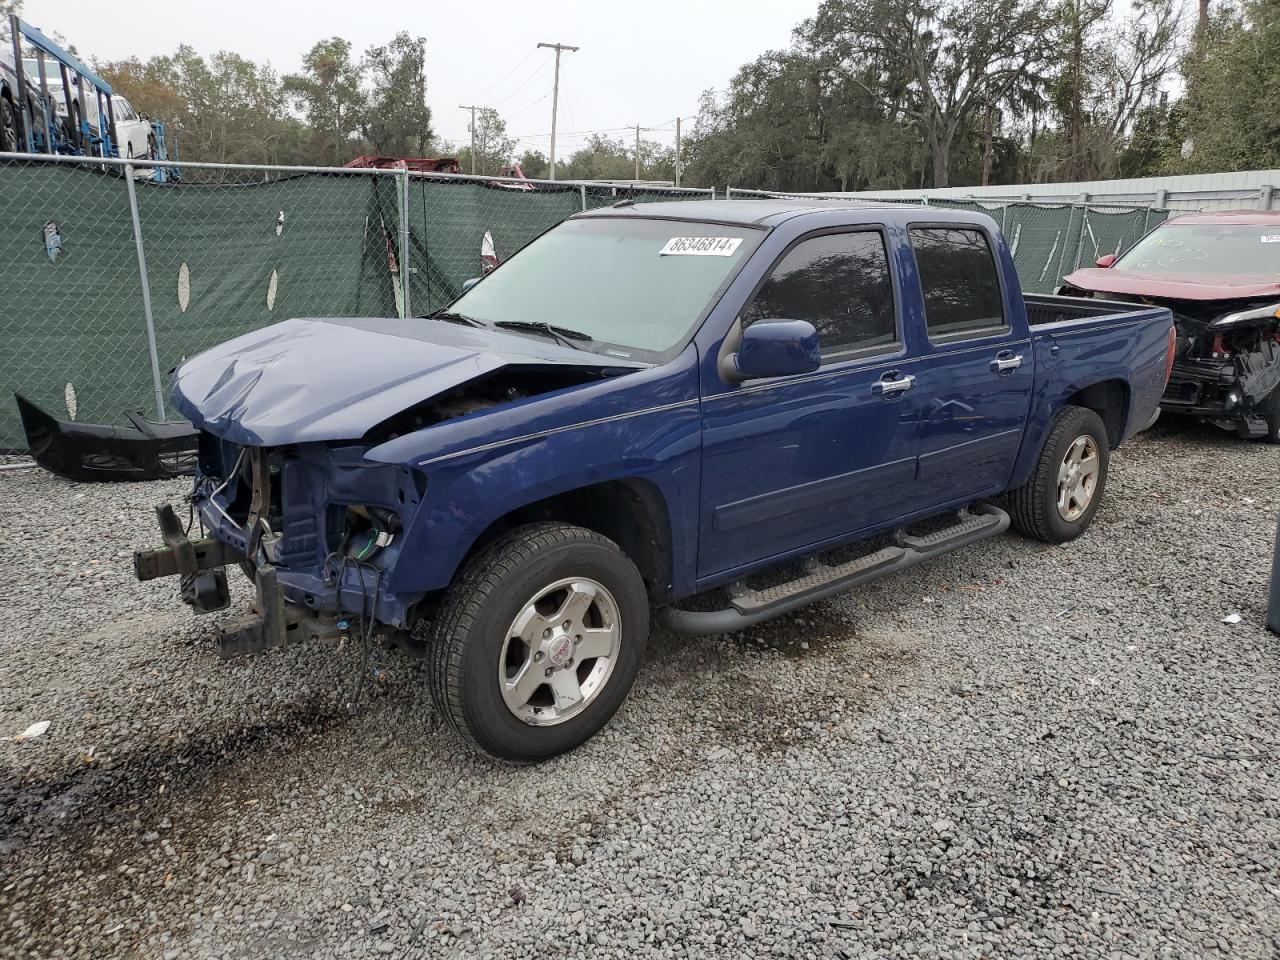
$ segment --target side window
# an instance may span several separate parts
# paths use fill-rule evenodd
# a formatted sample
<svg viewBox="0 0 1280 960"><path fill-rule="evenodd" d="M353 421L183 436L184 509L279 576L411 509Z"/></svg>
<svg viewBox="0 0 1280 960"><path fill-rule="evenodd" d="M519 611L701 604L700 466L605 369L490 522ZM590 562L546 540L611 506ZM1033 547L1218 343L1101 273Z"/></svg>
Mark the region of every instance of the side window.
<svg viewBox="0 0 1280 960"><path fill-rule="evenodd" d="M875 230L817 236L797 244L776 266L743 315L744 326L763 319L809 320L818 332L823 357L863 348L892 345L897 341L893 291L883 236Z"/></svg>
<svg viewBox="0 0 1280 960"><path fill-rule="evenodd" d="M1003 304L996 265L986 236L976 228L912 228L909 232L922 286L928 334L932 338L960 335L1004 326Z"/></svg>

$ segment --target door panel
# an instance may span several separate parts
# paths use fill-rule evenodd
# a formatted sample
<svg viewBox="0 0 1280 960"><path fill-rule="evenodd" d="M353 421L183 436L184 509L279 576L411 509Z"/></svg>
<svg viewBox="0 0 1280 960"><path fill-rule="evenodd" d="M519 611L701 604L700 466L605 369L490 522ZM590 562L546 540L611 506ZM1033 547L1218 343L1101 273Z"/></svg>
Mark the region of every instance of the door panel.
<svg viewBox="0 0 1280 960"><path fill-rule="evenodd" d="M916 466L914 440L918 408L904 355L901 317L883 228L823 229L796 239L779 257L742 312L744 324L777 318L809 321L818 332L824 360L819 372L740 385L727 385L713 372L703 384L703 473L698 576L711 577L845 535L895 514L900 500L913 484Z"/></svg>
<svg viewBox="0 0 1280 960"><path fill-rule="evenodd" d="M856 366L800 381L718 395L703 402L703 503L698 576L705 577L839 536L896 514L913 485L916 463L913 438L918 407L910 390L887 398L873 391L883 375L898 371L892 360L877 364Z"/></svg>
<svg viewBox="0 0 1280 960"><path fill-rule="evenodd" d="M919 364L918 401L920 406L919 473L915 492L919 509L997 494L1005 489L1020 446L1034 382L1030 340L1014 340L1001 283L987 235L978 226L914 227L908 231L918 266L926 312L926 329L933 342Z"/></svg>
<svg viewBox="0 0 1280 960"><path fill-rule="evenodd" d="M965 498L974 499L1004 491L1018 451L1029 406L1033 378L1030 363L1010 374L997 375L989 368L996 354L1006 347L1007 342L976 350L943 350L922 363L918 386L921 409L919 454L920 466L917 489L921 508ZM1031 349L1028 341L1018 345L1025 354Z"/></svg>

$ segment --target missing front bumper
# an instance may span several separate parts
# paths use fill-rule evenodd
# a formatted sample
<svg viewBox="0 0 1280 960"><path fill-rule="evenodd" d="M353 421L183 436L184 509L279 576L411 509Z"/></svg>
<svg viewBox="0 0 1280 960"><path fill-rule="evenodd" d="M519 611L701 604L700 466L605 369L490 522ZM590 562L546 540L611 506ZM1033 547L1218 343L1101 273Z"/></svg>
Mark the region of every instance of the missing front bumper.
<svg viewBox="0 0 1280 960"><path fill-rule="evenodd" d="M180 577L180 598L199 614L226 608L231 603L225 566L243 560L228 545L213 539L190 540L170 505L161 505L156 510L165 547L134 552L134 569L137 580L144 581L175 575ZM346 620L317 614L286 601L280 588L277 567L264 563L254 570L255 593L249 614L220 625L216 637L221 658L232 658L311 639L336 639L344 633Z"/></svg>

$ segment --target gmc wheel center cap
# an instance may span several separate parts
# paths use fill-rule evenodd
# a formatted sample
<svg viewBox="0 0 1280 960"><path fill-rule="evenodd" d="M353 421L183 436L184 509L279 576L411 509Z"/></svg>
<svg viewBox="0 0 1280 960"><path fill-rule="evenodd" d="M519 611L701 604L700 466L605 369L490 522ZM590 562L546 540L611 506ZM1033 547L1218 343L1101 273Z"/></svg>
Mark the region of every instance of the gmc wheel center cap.
<svg viewBox="0 0 1280 960"><path fill-rule="evenodd" d="M563 666L570 658L572 647L572 638L567 635L560 635L549 642L547 653L549 662L556 667Z"/></svg>

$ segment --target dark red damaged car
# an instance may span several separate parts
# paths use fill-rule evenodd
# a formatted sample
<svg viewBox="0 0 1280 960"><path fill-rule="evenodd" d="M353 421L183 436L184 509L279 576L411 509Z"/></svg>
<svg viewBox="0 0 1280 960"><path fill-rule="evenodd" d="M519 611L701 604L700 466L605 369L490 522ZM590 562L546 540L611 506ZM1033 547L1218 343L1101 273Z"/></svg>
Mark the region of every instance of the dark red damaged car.
<svg viewBox="0 0 1280 960"><path fill-rule="evenodd" d="M1161 411L1192 416L1247 437L1263 437L1280 444L1280 211L1239 210L1196 213L1170 219L1146 235L1120 257L1102 257L1095 268L1081 269L1065 276L1061 294L1166 306L1173 311L1179 337L1171 376L1161 402Z"/></svg>

